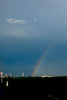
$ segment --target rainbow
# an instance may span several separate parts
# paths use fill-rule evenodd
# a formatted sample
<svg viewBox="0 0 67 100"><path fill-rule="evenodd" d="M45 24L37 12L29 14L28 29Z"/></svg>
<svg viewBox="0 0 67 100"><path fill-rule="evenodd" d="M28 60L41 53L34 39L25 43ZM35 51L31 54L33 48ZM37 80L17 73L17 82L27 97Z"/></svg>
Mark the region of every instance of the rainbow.
<svg viewBox="0 0 67 100"><path fill-rule="evenodd" d="M48 51L51 46L50 44L49 44L41 57L39 61L32 74L32 77L35 77L36 76L39 69L44 60L44 59L46 56Z"/></svg>

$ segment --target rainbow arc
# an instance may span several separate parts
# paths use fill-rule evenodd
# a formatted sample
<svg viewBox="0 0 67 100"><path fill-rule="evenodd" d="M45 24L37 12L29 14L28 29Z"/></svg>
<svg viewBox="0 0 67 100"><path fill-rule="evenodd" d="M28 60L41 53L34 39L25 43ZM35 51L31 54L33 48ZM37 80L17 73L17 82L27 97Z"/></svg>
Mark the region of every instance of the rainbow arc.
<svg viewBox="0 0 67 100"><path fill-rule="evenodd" d="M39 69L43 62L45 57L46 57L47 53L51 46L51 44L49 44L41 57L39 61L34 70L32 74L32 77L35 77L37 74L39 70Z"/></svg>

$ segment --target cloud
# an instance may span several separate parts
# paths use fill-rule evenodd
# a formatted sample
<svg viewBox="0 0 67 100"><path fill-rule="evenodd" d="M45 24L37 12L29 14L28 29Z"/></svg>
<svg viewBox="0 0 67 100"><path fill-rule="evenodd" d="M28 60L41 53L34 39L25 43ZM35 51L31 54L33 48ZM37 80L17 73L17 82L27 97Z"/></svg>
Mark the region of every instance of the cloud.
<svg viewBox="0 0 67 100"><path fill-rule="evenodd" d="M62 11L63 9L63 7L61 7L58 9Z"/></svg>
<svg viewBox="0 0 67 100"><path fill-rule="evenodd" d="M22 38L26 38L28 36L26 36L24 28L12 27L13 26L9 27L8 27L0 29L1 31L0 37L11 37Z"/></svg>
<svg viewBox="0 0 67 100"><path fill-rule="evenodd" d="M2 21L0 18L0 23Z"/></svg>
<svg viewBox="0 0 67 100"><path fill-rule="evenodd" d="M37 21L37 18L32 19L35 21Z"/></svg>
<svg viewBox="0 0 67 100"><path fill-rule="evenodd" d="M7 23L12 23L13 24L20 23L25 24L26 22L26 20L24 19L19 20L21 19L16 20L18 19L8 18L10 19L6 19Z"/></svg>

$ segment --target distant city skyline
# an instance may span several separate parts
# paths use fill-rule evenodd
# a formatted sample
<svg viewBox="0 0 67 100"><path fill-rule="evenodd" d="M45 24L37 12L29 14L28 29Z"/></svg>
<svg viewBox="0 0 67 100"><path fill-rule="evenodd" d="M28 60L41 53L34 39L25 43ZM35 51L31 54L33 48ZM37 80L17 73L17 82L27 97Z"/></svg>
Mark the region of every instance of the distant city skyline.
<svg viewBox="0 0 67 100"><path fill-rule="evenodd" d="M51 76L66 76L67 74L67 1L65 0L5 0L0 0L0 72L6 73L10 73L17 74L20 76L22 72L23 72L25 76L31 76L39 62L42 56L46 50L49 44L51 44L51 46L46 55L43 59L43 61L38 70L36 74L36 76L48 75Z"/></svg>

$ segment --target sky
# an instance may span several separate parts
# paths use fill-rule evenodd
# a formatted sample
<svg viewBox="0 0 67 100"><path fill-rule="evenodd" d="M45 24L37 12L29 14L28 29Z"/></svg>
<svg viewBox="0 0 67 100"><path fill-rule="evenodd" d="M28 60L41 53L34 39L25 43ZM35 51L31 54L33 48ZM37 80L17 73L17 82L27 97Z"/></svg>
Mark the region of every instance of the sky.
<svg viewBox="0 0 67 100"><path fill-rule="evenodd" d="M47 75L56 76L63 76L67 75L67 0L0 0L0 73L1 71L8 74L9 73L11 73L16 76L17 75L21 76L21 73L24 72L24 75L27 76L31 76L39 62L42 56L46 50L46 49L50 44L50 47L46 53L40 66L37 72L37 76Z"/></svg>

